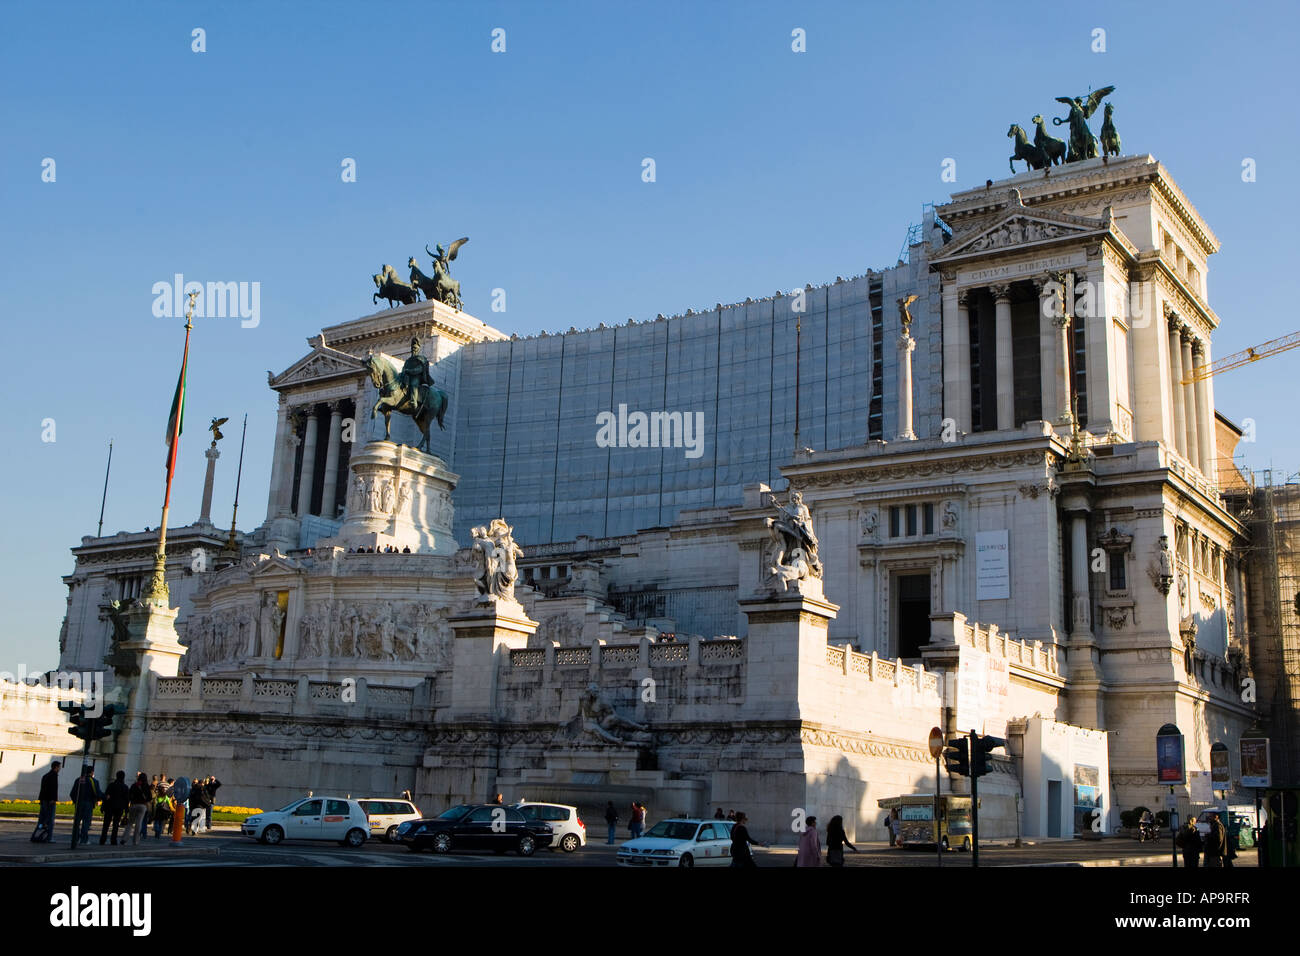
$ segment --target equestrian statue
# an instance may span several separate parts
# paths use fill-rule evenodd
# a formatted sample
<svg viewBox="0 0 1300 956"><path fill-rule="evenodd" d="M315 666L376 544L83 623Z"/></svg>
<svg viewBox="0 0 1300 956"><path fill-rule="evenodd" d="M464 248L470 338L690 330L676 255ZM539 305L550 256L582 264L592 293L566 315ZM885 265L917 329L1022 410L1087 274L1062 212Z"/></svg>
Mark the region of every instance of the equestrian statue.
<svg viewBox="0 0 1300 956"><path fill-rule="evenodd" d="M428 427L435 420L441 429L445 429L444 418L448 405L448 395L435 386L428 359L421 354L421 345L418 337L412 339L410 356L401 364L392 356L372 350L367 355L367 366L372 383L380 393L372 411L372 419L382 411L385 421L385 440L390 440L390 414L395 411L411 418L423 435L418 449L428 452L430 438Z"/></svg>

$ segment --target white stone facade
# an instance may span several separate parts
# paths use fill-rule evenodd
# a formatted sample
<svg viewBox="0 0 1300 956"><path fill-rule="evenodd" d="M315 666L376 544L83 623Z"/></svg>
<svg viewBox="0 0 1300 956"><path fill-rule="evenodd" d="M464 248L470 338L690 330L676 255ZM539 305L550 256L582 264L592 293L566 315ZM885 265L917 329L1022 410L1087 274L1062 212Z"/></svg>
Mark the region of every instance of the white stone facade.
<svg viewBox="0 0 1300 956"><path fill-rule="evenodd" d="M1041 762L1059 756L1051 734L1076 742L1084 788L1096 770L1105 831L1123 808L1161 803L1154 775L1154 731L1174 721L1188 738L1190 770L1207 770L1211 743L1234 744L1255 713L1241 697L1244 587L1234 562L1247 530L1220 502L1212 380L1183 385L1187 371L1207 362L1218 318L1206 301L1207 260L1219 243L1159 162L1137 156L1085 162L958 193L936 211L944 223L897 268L805 291L816 313L802 319L812 368L798 423L792 418L793 356L777 344L795 319L784 296L623 327L517 340L440 304L417 303L325 329L306 356L269 382L281 397L266 521L248 536L240 565L204 575L178 625L189 650L180 677L158 680L147 713L132 717L146 763L207 762L246 804L270 805L305 789L414 790L431 809L497 792L597 806L644 798L654 813L746 809L762 839L786 838L793 810L844 816L851 833L876 834L877 799L935 787L926 734L978 729L1014 743L981 786L985 834L1007 836L1076 823L1047 809ZM363 362L371 348L403 357L417 334L453 409L424 457L375 440L374 395ZM820 542L823 594L764 595L772 491L802 490ZM694 459L675 447L598 448L592 410L625 402L622 390L706 417L707 452ZM484 615L453 535L499 515L522 530L520 610ZM591 695L650 737L612 741L591 727ZM409 423L394 416L393 440L415 443ZM1033 813L1015 817L1022 779ZM354 553L392 544L402 553Z"/></svg>

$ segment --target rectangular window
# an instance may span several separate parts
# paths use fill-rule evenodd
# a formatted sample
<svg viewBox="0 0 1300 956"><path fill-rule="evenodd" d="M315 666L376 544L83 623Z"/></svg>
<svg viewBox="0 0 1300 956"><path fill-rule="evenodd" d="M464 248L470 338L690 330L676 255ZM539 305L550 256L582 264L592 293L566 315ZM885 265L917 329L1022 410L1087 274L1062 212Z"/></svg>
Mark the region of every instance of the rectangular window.
<svg viewBox="0 0 1300 956"><path fill-rule="evenodd" d="M923 533L929 535L934 533L934 505L931 503L927 503L922 506L923 520Z"/></svg>
<svg viewBox="0 0 1300 956"><path fill-rule="evenodd" d="M900 508L897 506L891 506L889 510L889 534L891 538L895 538L899 536L900 532Z"/></svg>
<svg viewBox="0 0 1300 956"><path fill-rule="evenodd" d="M907 536L915 536L917 533L917 505L907 505L906 511Z"/></svg>
<svg viewBox="0 0 1300 956"><path fill-rule="evenodd" d="M883 282L872 282L869 287L869 303L871 320L871 388L868 418L868 440L883 440L883 395L884 391L883 374L884 333L883 328Z"/></svg>
<svg viewBox="0 0 1300 956"><path fill-rule="evenodd" d="M1127 589L1125 559L1125 553L1112 553L1109 557L1109 589L1113 591L1123 591Z"/></svg>

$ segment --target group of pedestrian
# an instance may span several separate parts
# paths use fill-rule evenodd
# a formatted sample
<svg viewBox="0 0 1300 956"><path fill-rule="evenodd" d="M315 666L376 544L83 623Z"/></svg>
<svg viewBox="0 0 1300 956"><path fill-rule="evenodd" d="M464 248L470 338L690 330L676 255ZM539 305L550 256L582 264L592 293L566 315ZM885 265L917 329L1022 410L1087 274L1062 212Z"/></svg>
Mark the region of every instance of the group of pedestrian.
<svg viewBox="0 0 1300 956"><path fill-rule="evenodd" d="M1202 865L1207 868L1224 868L1233 867L1237 852L1237 838L1230 834L1216 812L1209 812L1208 817L1208 832L1202 837L1194 819L1189 819L1175 837L1175 844L1181 853L1185 868L1196 868Z"/></svg>
<svg viewBox="0 0 1300 956"><path fill-rule="evenodd" d="M630 806L630 814L628 827L631 839L637 839L644 833L647 817L647 808L645 804L639 801L633 801ZM607 802L604 815L608 830L607 845L613 845L616 841L616 833L619 820L619 815L612 800Z"/></svg>
<svg viewBox="0 0 1300 956"><path fill-rule="evenodd" d="M153 823L154 837L159 838L170 828L174 839L179 840L181 831L194 834L196 826L210 830L212 809L221 782L214 776L192 782L184 777L172 778L160 773L151 779L143 771L139 772L134 783L128 786L125 771L117 771L113 780L102 790L95 777L93 765L87 764L73 783L70 794L74 809L72 847L89 842L91 824L96 806L100 807L103 820L99 843L116 845L135 844L148 836L149 823ZM61 762L55 761L40 781L38 823L33 839L47 841L52 838Z"/></svg>
<svg viewBox="0 0 1300 956"><path fill-rule="evenodd" d="M807 816L804 821L805 828L800 836L795 864L796 867L817 867L823 865L820 839L817 827L817 816ZM826 829L826 848L825 865L841 868L844 864L844 850L846 846L856 854L859 850L848 840L841 815L835 815L829 822Z"/></svg>

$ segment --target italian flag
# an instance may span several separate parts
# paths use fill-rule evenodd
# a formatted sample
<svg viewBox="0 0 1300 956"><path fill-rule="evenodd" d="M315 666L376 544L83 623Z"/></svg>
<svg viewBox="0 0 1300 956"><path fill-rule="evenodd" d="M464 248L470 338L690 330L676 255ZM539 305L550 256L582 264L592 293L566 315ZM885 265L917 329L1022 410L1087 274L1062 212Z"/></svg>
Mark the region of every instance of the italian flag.
<svg viewBox="0 0 1300 956"><path fill-rule="evenodd" d="M170 473L174 465L176 446L183 429L183 422L186 382L187 350L182 364L171 407L165 440L168 450L165 466Z"/></svg>

